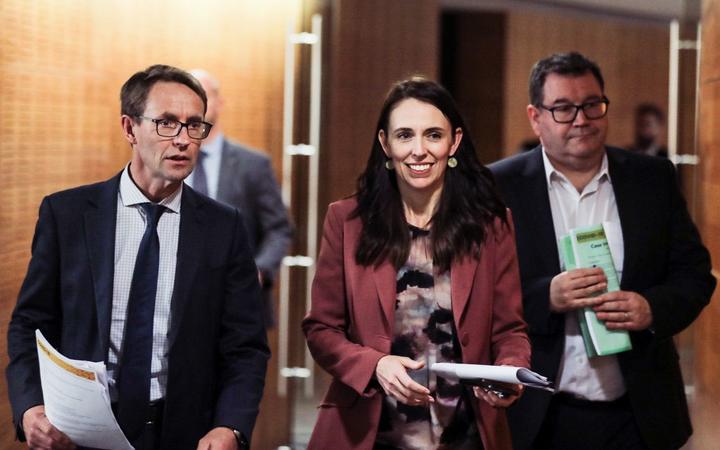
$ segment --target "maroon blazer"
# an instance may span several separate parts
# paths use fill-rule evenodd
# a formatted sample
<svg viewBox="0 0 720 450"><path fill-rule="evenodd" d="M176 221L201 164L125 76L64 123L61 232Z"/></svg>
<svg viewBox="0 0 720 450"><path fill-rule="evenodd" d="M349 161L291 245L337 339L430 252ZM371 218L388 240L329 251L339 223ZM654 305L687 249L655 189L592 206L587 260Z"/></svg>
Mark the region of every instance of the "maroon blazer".
<svg viewBox="0 0 720 450"><path fill-rule="evenodd" d="M374 378L375 367L380 358L389 354L394 325L394 307L396 299L396 270L388 260L377 266L361 266L354 260L362 226L361 220L348 218L356 205L356 199L352 198L330 204L325 220L322 243L312 290L312 307L302 324L310 350L318 364L334 377L322 404L308 449L372 449L378 429L383 394ZM482 247L479 260L468 258L451 263L451 291L453 316L462 350L463 363L502 364L529 367L530 347L522 315L520 282L512 222L508 214L508 226L497 218ZM504 412L476 399L473 403L478 427L486 450L500 450L511 449L510 437Z"/></svg>

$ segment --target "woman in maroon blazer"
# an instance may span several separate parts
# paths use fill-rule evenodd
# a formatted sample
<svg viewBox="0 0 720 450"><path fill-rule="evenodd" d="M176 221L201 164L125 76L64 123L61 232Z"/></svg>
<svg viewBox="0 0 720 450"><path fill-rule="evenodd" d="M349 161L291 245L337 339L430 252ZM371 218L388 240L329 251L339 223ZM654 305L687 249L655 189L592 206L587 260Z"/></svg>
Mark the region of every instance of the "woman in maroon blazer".
<svg viewBox="0 0 720 450"><path fill-rule="evenodd" d="M502 398L479 389L472 390L428 371L433 362L456 362L529 367L530 349L522 316L518 267L510 216L497 194L490 174L477 158L470 136L449 93L436 83L416 78L395 84L383 105L369 159L354 196L330 205L325 221L323 239L312 294L312 307L302 325L315 361L334 377L322 404L309 449L511 449L504 411L520 394Z"/></svg>

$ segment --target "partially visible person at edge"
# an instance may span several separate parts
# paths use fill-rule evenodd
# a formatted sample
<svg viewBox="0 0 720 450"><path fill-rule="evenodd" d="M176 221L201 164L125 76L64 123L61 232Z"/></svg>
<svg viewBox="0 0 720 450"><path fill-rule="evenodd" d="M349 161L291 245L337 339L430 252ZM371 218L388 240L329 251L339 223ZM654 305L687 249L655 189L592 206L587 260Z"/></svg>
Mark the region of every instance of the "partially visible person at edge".
<svg viewBox="0 0 720 450"><path fill-rule="evenodd" d="M506 399L478 388L471 389L429 371L433 362L446 362L528 366L530 349L522 316L519 277L512 222L487 169L479 162L469 134L450 94L435 82L414 78L396 84L388 94L380 114L367 166L358 181L357 194L329 205L312 293L312 307L302 324L311 351L317 363L334 377L325 397L309 445L309 449L510 449L511 445L504 410L522 394L521 385Z"/></svg>

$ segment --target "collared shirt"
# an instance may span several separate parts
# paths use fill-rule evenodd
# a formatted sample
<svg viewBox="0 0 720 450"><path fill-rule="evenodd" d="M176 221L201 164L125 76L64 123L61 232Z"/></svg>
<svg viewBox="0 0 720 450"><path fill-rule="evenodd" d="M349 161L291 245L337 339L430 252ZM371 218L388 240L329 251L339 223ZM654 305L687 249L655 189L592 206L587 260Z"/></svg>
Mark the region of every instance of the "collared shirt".
<svg viewBox="0 0 720 450"><path fill-rule="evenodd" d="M121 176L117 202L114 266L114 276L108 364L112 400L117 399L114 383L120 351L122 347L128 302L135 263L141 240L146 228L145 214L140 204L150 202L130 178L128 164ZM160 217L157 229L160 247L160 257L153 329L153 344L151 366L150 401L164 398L167 378L167 361L168 345L167 338L170 322L170 308L174 285L179 234L182 186L158 203L167 208Z"/></svg>
<svg viewBox="0 0 720 450"><path fill-rule="evenodd" d="M607 222L606 232L619 280L622 276L624 256L622 235L617 207L611 179L608 170L608 156L604 155L600 169L584 189L580 193L568 179L553 166L543 148L543 159L556 239L567 234L573 228L594 225ZM588 358L579 328L576 311L565 313L565 340L564 353L556 383L558 391L570 393L584 399L598 401L608 401L616 399L623 395L626 390L616 355Z"/></svg>
<svg viewBox="0 0 720 450"><path fill-rule="evenodd" d="M202 163L206 176L208 191L208 196L214 199L217 199L218 188L224 138L223 134L219 134L216 138L211 141L203 141L200 151L205 153ZM194 178L192 172L184 181L193 188Z"/></svg>

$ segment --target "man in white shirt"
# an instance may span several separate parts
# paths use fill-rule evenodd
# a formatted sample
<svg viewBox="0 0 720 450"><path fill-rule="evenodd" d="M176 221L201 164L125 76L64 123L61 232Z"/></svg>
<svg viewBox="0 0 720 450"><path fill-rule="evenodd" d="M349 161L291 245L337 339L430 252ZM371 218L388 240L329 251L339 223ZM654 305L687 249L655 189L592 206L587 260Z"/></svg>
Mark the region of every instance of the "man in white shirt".
<svg viewBox="0 0 720 450"><path fill-rule="evenodd" d="M189 73L170 66L154 65L129 77L121 91L121 126L132 151L129 164L110 180L51 194L42 201L33 242L32 257L8 328L9 365L7 369L8 388L17 434L31 448L73 449L75 443L49 423L44 411L34 333L39 328L54 347L70 358L105 362L109 370L110 397L121 428L137 450L169 449L232 450L247 448L263 389L268 354L256 269L239 212L198 194L183 183L195 164L201 141L207 137L212 125L204 120L207 102L204 90Z"/></svg>
<svg viewBox="0 0 720 450"><path fill-rule="evenodd" d="M508 412L515 449L678 449L692 433L675 346L671 337L689 325L709 301L715 286L709 256L690 217L676 182L674 167L668 162L605 146L609 101L604 93L604 81L597 65L578 53L556 54L537 62L531 74L528 118L542 145L531 151L490 165L504 198L513 213L520 264L524 309L532 345L532 368L556 380L556 395L531 390ZM562 271L558 253L557 239L572 228L605 223L622 290L606 294L607 281L601 268ZM588 358L578 326L577 309L591 306L608 329L629 331L633 350L615 355Z"/></svg>

